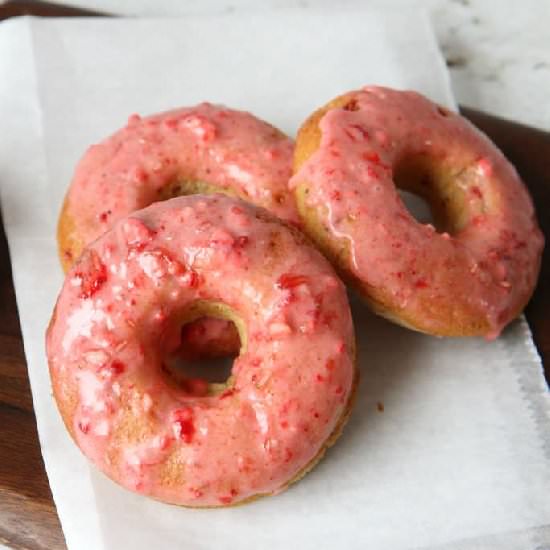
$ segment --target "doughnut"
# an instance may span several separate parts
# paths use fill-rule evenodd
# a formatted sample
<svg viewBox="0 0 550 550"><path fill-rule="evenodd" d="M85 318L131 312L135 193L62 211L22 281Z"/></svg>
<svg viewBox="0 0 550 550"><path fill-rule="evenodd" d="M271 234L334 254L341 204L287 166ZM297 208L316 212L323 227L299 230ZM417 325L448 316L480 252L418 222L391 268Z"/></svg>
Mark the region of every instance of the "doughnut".
<svg viewBox="0 0 550 550"><path fill-rule="evenodd" d="M67 429L84 454L112 480L131 490L165 502L192 507L228 506L281 491L312 468L339 434L350 411L356 381L354 332L346 291L329 262L295 228L284 223L262 208L222 194L185 196L156 203L121 220L88 247L68 273L53 313L45 341L54 396ZM164 360L179 344L182 325L202 316L223 318L236 323L242 347L226 383L192 384L185 390L164 373Z"/></svg>
<svg viewBox="0 0 550 550"><path fill-rule="evenodd" d="M305 231L333 262L376 313L411 329L439 336L483 335L489 339L496 338L505 325L518 316L532 295L539 273L543 241L529 194L514 168L490 140L459 115L432 102L417 93L370 86L339 96L312 114L299 129L294 158L294 174L290 182ZM426 199L432 210L435 225L419 223L406 208L397 189L413 192Z"/></svg>
<svg viewBox="0 0 550 550"><path fill-rule="evenodd" d="M248 113L206 103L194 107L175 110L144 118L134 115L129 118L127 126L102 142L89 148L77 167L65 199L58 224L58 242L60 259L65 272L79 256L84 246L96 239L118 220L154 202L179 195L218 191L237 196L266 208L281 218L295 224L299 220L292 195L286 190L292 167L293 142L274 127ZM200 319L190 334L187 358L219 357L238 350L239 340L233 324L218 320Z"/></svg>
<svg viewBox="0 0 550 550"><path fill-rule="evenodd" d="M157 201L192 193L219 192L236 196L267 209L280 218L292 223L298 223L298 216L292 195L288 191L288 183L292 170L293 141L277 129L249 113L207 103L203 103L193 107L174 110L143 118L138 115L129 116L127 125L100 143L90 147L78 164L64 201L58 223L58 242L60 259L65 272L79 256L85 246L100 236L118 220Z"/></svg>

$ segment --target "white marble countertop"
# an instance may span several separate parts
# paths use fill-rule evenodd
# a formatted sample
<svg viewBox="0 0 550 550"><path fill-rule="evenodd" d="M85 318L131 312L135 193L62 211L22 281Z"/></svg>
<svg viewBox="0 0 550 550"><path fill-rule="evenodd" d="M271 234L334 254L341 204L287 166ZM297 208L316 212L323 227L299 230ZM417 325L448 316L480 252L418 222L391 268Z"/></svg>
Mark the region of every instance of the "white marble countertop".
<svg viewBox="0 0 550 550"><path fill-rule="evenodd" d="M459 103L550 131L550 0L339 0L202 0L198 2L191 0L83 0L61 0L66 3L119 14L151 16L162 16L234 11L242 9L279 9L294 8L306 10L312 6L320 6L333 9L351 9L356 6L380 6L395 7L417 5L430 13L438 40L450 69L454 90Z"/></svg>
<svg viewBox="0 0 550 550"><path fill-rule="evenodd" d="M451 73L453 87L459 103L545 129L550 131L550 2L545 0L426 0L422 4L429 6L439 43L447 60Z"/></svg>
<svg viewBox="0 0 550 550"><path fill-rule="evenodd" d="M349 0L334 2L330 0L270 0L262 2L255 0L204 0L200 2L165 0L73 0L74 4L121 14L159 16L214 11L234 11L244 8L251 9L296 7L307 10L312 5L332 6L335 10L356 5L391 6L396 7L414 4L429 11L443 52L450 68L454 90L459 103L531 125L550 130L550 0L389 0L385 1Z"/></svg>

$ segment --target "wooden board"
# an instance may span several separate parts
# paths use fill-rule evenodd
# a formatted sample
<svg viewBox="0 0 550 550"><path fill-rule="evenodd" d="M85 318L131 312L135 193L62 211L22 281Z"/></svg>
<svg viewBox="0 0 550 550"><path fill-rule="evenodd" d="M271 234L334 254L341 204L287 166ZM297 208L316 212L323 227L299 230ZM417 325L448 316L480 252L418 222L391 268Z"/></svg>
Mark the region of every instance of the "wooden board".
<svg viewBox="0 0 550 550"><path fill-rule="evenodd" d="M34 550L54 550L66 547L49 487L40 451L12 279L9 254L0 217L0 542L12 548ZM464 107L462 113L491 137L515 165L529 187L537 207L540 222L548 243L550 240L550 134L484 114ZM538 287L526 313L538 349L542 356L547 380L550 380L550 254L547 249L543 258L543 265ZM9 2L0 6L0 20L20 14L30 14L50 16L93 15L97 14L70 8L35 2Z"/></svg>

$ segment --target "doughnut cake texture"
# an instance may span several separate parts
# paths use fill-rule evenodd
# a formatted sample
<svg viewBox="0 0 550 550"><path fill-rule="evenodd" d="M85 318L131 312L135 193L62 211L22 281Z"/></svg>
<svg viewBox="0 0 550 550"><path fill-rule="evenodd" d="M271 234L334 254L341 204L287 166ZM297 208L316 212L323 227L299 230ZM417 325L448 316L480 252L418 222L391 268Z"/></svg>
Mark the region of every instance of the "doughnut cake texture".
<svg viewBox="0 0 550 550"><path fill-rule="evenodd" d="M523 310L534 289L539 272L543 242L529 194L513 167L487 137L460 116L433 103L419 94L371 86L342 95L312 114L299 131L294 158L294 175L290 182L306 232L355 286L375 312L407 327L435 335L450 336L483 335L492 339ZM413 192L423 197L431 204L436 227L416 221L400 198L397 188Z"/></svg>
<svg viewBox="0 0 550 550"><path fill-rule="evenodd" d="M356 382L354 333L346 292L327 260L295 229L280 222L266 211L235 198L217 194L181 197L157 203L116 222L112 229L91 244L68 273L47 332L47 353L54 395L67 429L84 454L107 475L126 488L165 502L194 507L226 506L281 491L312 468L340 432L349 413ZM164 358L180 345L181 326L203 315L233 320L239 331L242 346L227 383L180 386L162 371Z"/></svg>
<svg viewBox="0 0 550 550"><path fill-rule="evenodd" d="M154 202L182 195L197 193L221 192L239 197L269 210L277 216L291 223L299 223L292 195L288 191L288 180L291 176L293 142L276 128L248 113L206 103L189 108L183 108L144 118L134 115L130 117L126 126L100 143L89 148L77 167L66 196L58 224L58 241L60 258L65 271L72 265L86 245L97 238L118 220Z"/></svg>

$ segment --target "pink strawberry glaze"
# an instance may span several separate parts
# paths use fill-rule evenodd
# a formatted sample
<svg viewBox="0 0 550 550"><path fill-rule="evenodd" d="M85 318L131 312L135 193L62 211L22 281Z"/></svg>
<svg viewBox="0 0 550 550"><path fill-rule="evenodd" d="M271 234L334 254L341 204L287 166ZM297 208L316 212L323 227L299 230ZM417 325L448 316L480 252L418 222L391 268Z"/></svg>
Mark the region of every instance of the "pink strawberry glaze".
<svg viewBox="0 0 550 550"><path fill-rule="evenodd" d="M292 196L287 187L291 173L293 142L268 124L248 113L206 103L193 107L179 109L144 118L134 114L129 118L127 126L102 142L89 148L77 167L66 198L66 214L71 217L76 234L85 245L96 239L118 220L159 200L162 189L175 182L188 179L205 182L224 189L230 189L242 198L269 210L282 219L298 224L298 218Z"/></svg>
<svg viewBox="0 0 550 550"><path fill-rule="evenodd" d="M189 178L232 190L238 195L253 203L264 207L291 223L298 224L298 218L292 195L288 191L287 186L291 173L293 142L269 125L248 113L206 103L194 107L180 109L145 118L134 115L129 118L127 126L97 145L92 146L79 163L67 194L65 215L70 216L77 240L85 245L96 239L121 218L158 200L160 191L166 186L179 180ZM202 332L196 334L191 352L195 356L219 355L235 351L237 343L230 325L225 321L212 319L195 324ZM223 331L226 335L216 340L216 335Z"/></svg>
<svg viewBox="0 0 550 550"><path fill-rule="evenodd" d="M214 506L238 502L254 495L279 491L317 455L347 408L353 381L353 326L345 289L324 257L264 211L242 201L221 195L196 195L159 202L120 221L88 248L66 277L47 336L47 353L55 396L67 424L82 452L110 477L127 488L167 502L193 506ZM180 314L198 299L223 303L231 307L245 323L248 343L234 363L230 387L216 396L197 397L174 387L162 372L162 358L180 343Z"/></svg>
<svg viewBox="0 0 550 550"><path fill-rule="evenodd" d="M307 204L313 207L326 206L329 212L323 221L333 234L346 239L351 247L352 271L365 285L385 289L393 298L395 309L417 316L424 314L419 301L427 296L437 303L463 301L492 327L488 337L495 337L526 303L536 284L544 240L538 226L529 194L513 167L489 139L461 117L442 108L416 93L371 86L349 94L348 108L336 108L326 112L319 125L322 135L320 147L302 166L290 182L291 189L304 180L310 183ZM397 193L393 178L396 165L405 157L423 157L454 176L456 185L464 195L465 223L452 235L436 232L432 225L418 223L408 211ZM441 330L442 320L434 316L425 319L425 324L435 331Z"/></svg>

